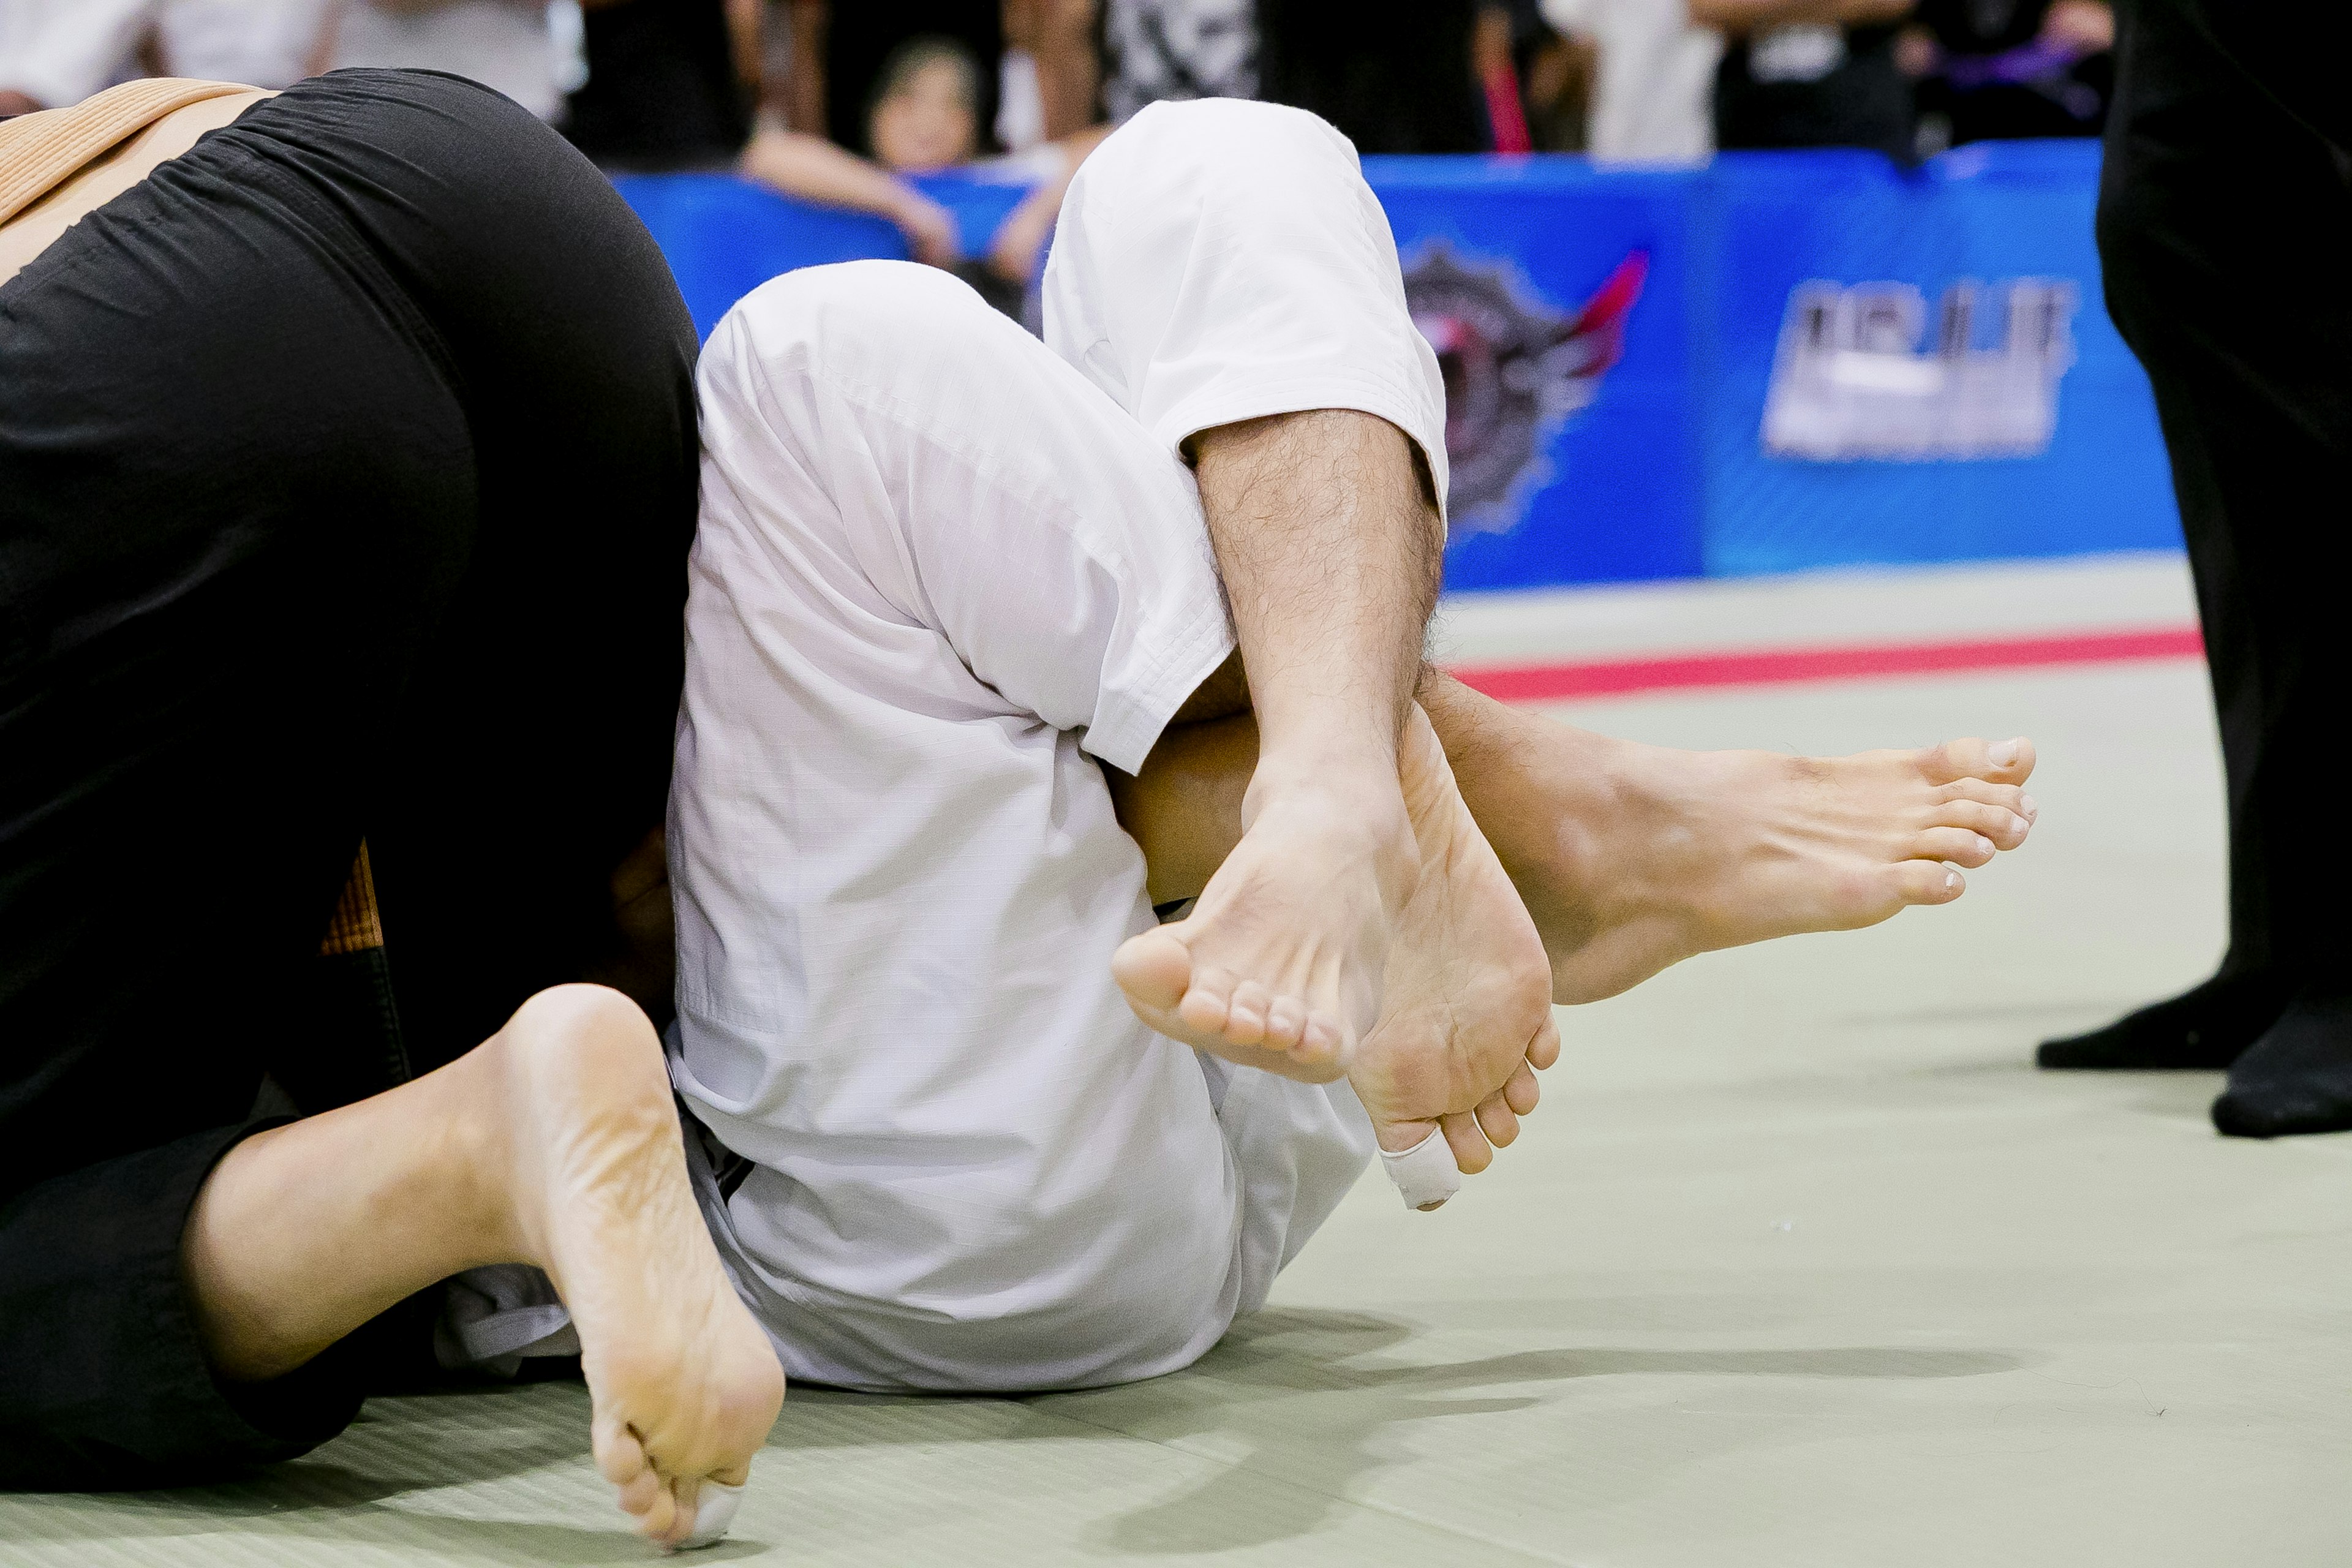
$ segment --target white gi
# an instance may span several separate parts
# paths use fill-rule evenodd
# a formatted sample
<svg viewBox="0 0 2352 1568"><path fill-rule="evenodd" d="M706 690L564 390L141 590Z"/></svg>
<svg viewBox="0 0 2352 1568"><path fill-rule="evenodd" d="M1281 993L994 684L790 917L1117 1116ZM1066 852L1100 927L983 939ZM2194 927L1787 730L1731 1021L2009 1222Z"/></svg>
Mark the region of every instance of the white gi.
<svg viewBox="0 0 2352 1568"><path fill-rule="evenodd" d="M793 273L755 290L720 323L701 358L702 516L690 574L688 670L668 829L680 947L674 1082L723 1148L751 1163L725 1195L697 1138L696 1180L722 1256L793 1376L866 1389L1021 1390L1144 1378L1189 1363L1254 1307L1371 1156L1370 1123L1345 1084L1311 1088L1200 1057L1138 1023L1109 975L1113 950L1152 923L1140 851L1118 825L1099 763L1136 771L1173 712L1234 646L1195 491L1177 448L1195 430L1266 413L1339 406L1381 414L1419 441L1444 493L1444 399L1435 361L1407 315L1391 235L1344 138L1309 114L1251 102L1154 105L1101 145L1068 193L1045 282L1046 348L944 274L902 263L857 263Z"/></svg>

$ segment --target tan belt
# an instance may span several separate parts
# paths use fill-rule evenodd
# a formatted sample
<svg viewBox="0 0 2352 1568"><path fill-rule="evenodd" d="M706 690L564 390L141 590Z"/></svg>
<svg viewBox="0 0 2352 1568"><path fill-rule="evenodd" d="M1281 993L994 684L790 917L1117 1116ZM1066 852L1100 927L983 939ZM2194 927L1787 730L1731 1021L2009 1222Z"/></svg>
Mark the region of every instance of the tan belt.
<svg viewBox="0 0 2352 1568"><path fill-rule="evenodd" d="M75 105L0 121L0 224L4 224L66 181L87 163L166 115L193 103L217 97L257 90L245 85L188 79L159 78L130 81L100 92Z"/></svg>

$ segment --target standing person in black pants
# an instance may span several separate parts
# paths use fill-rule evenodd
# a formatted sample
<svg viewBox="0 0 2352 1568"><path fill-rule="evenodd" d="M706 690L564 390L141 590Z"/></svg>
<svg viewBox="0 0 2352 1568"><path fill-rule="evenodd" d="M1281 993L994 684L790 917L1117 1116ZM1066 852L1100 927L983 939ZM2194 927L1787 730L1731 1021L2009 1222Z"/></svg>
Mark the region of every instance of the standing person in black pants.
<svg viewBox="0 0 2352 1568"><path fill-rule="evenodd" d="M2038 1060L2048 1068L2230 1068L2230 1084L2212 1110L2221 1132L2260 1137L2352 1128L2352 902L2344 898L2333 834L2342 815L2339 752L2352 657L2337 624L2352 550L2352 116L2341 72L2352 51L2352 27L2341 8L2231 6L2207 0L2134 0L2121 8L2117 91L2108 127L2097 228L2109 310L2154 382L2197 586L2226 761L2230 839L2230 947L2215 977L2093 1033L2043 1043Z"/></svg>
<svg viewBox="0 0 2352 1568"><path fill-rule="evenodd" d="M495 1260L545 1268L581 1330L599 1465L648 1534L683 1541L706 1483L740 1484L783 1393L775 1356L729 1285L696 1207L659 1040L636 1000L583 981L632 969L615 871L653 883L683 664L681 617L698 484L691 325L658 251L605 181L551 131L487 88L429 72L342 71L274 95L231 91L163 115L0 228L0 1488L162 1484L303 1453L352 1419L370 1373L339 1341L440 1279ZM380 922L388 996L317 984L317 965ZM265 1074L295 1089L305 1120L256 1114ZM648 1004L667 993L665 928L636 987ZM362 843L377 897L338 900ZM12 125L0 158L57 134Z"/></svg>

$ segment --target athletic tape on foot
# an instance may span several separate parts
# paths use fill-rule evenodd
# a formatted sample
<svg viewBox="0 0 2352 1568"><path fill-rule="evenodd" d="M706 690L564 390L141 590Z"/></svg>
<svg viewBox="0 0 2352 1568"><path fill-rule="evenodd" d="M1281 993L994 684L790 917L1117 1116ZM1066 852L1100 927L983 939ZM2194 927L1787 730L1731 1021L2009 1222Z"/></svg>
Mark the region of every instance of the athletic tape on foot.
<svg viewBox="0 0 2352 1568"><path fill-rule="evenodd" d="M1433 1131L1413 1147L1400 1152L1379 1151L1383 1169L1399 1190L1407 1207L1417 1210L1430 1209L1444 1204L1460 1189L1462 1178L1451 1151L1441 1131Z"/></svg>
<svg viewBox="0 0 2352 1568"><path fill-rule="evenodd" d="M700 1484L693 1532L678 1545L677 1550L690 1550L716 1544L726 1536L737 1511L745 1489L743 1485L728 1485L705 1478Z"/></svg>

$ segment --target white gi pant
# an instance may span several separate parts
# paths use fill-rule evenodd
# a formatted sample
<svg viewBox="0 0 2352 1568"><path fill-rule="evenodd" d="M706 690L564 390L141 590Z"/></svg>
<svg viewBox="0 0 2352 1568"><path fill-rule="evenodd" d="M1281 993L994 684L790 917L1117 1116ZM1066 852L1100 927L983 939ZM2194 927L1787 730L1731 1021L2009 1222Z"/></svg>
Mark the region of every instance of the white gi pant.
<svg viewBox="0 0 2352 1568"><path fill-rule="evenodd" d="M1392 238L1343 138L1306 113L1225 100L1154 107L1105 142L1068 194L1045 286L1048 349L944 274L903 263L857 263L787 274L744 299L717 329L701 359L702 512L690 573L688 669L667 835L680 945L673 1081L730 1159L690 1136L698 1187L721 1255L793 1377L866 1389L1024 1390L1125 1382L1187 1365L1252 1308L1370 1159L1370 1122L1346 1086L1309 1087L1200 1057L1137 1022L1108 973L1114 949L1152 923L1140 851L1117 823L1100 763L1134 772L1181 703L1234 647L1194 486L1176 449L1194 431L1243 417L1322 406L1382 415L1422 444L1444 493L1443 391L1434 359L1407 318Z"/></svg>

